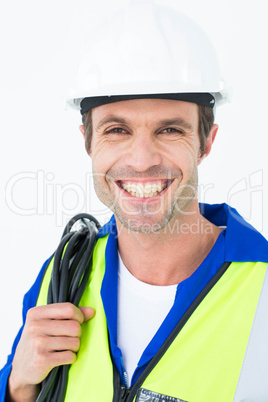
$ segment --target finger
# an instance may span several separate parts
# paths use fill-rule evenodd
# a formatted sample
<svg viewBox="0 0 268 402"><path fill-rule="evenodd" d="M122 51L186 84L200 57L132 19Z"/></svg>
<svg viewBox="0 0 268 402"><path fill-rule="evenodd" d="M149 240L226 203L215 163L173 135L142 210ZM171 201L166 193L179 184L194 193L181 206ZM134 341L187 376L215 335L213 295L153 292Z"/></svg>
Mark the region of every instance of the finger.
<svg viewBox="0 0 268 402"><path fill-rule="evenodd" d="M48 319L63 320L77 320L81 325L84 321L84 317L80 309L70 303L56 303L48 305L35 307L29 310L27 316L27 321L42 320Z"/></svg>
<svg viewBox="0 0 268 402"><path fill-rule="evenodd" d="M75 353L71 351L61 351L57 352L50 352L45 355L46 362L49 363L50 368L56 367L56 366L72 364L76 361L77 358L76 353Z"/></svg>
<svg viewBox="0 0 268 402"><path fill-rule="evenodd" d="M52 337L47 336L43 336L39 341L43 346L45 348L46 352L67 351L71 351L75 353L77 353L80 347L80 339L77 337L70 337L50 336Z"/></svg>
<svg viewBox="0 0 268 402"><path fill-rule="evenodd" d="M31 322L27 324L27 334L33 338L37 336L57 336L76 337L80 337L82 333L81 325L78 321L72 320L60 320L49 319L45 320L39 320Z"/></svg>
<svg viewBox="0 0 268 402"><path fill-rule="evenodd" d="M79 307L79 308L82 313L84 317L84 321L86 322L87 321L95 316L95 310L93 308L89 307Z"/></svg>

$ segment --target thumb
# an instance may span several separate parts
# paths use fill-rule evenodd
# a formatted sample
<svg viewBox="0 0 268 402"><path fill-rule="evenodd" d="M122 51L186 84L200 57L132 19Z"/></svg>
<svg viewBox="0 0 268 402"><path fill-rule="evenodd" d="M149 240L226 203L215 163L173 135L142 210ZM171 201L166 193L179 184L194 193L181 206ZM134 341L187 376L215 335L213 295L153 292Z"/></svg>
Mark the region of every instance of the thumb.
<svg viewBox="0 0 268 402"><path fill-rule="evenodd" d="M82 313L84 317L84 322L85 322L94 317L95 315L95 310L93 308L89 307L79 307L79 308Z"/></svg>

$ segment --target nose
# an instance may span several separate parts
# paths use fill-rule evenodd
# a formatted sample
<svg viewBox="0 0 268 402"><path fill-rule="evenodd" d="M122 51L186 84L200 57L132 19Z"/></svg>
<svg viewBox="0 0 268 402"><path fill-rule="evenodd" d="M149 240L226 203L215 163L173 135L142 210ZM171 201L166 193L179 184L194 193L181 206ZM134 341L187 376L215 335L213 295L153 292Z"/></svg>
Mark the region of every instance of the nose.
<svg viewBox="0 0 268 402"><path fill-rule="evenodd" d="M131 147L127 155L126 162L129 167L138 172L143 172L152 167L161 164L161 156L152 137L143 133L139 134L141 135L136 135L132 142Z"/></svg>

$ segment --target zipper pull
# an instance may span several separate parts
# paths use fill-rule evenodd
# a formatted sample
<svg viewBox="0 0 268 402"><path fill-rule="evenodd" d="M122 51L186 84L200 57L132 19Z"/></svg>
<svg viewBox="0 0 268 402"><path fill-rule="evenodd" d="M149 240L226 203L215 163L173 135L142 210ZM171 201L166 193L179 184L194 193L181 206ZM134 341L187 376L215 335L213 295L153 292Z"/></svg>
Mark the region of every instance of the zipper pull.
<svg viewBox="0 0 268 402"><path fill-rule="evenodd" d="M129 390L123 386L121 386L120 401L120 402L124 402L127 401L128 396L129 394Z"/></svg>

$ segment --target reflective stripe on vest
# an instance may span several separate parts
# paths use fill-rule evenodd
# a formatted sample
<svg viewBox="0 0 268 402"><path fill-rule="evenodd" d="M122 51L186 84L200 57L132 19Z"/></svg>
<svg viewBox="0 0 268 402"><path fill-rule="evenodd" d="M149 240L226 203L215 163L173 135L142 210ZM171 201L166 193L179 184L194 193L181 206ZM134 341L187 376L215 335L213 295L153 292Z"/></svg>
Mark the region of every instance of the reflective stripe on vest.
<svg viewBox="0 0 268 402"><path fill-rule="evenodd" d="M267 268L254 320L243 364L241 371L235 396L234 402L268 402L268 268Z"/></svg>
<svg viewBox="0 0 268 402"><path fill-rule="evenodd" d="M241 263L232 263L224 274L199 305L161 359L142 384L143 389L189 402L232 402L235 394L257 306L265 275L267 264L261 263L245 262ZM107 326L105 315L100 295L100 291L105 270L105 250L108 236L98 240L93 256L93 267L88 286L85 291L80 304L87 306L91 306L97 310L94 318L83 324L82 329L81 346L77 356L77 361L70 367L67 391L65 401L70 402L95 402L99 401L112 402L114 393L113 386L113 367L110 355ZM46 296L51 273L51 267L49 267L40 290L38 305L46 303ZM136 400L127 398L127 402ZM256 381L252 377L252 384ZM149 393L144 391L145 396Z"/></svg>

